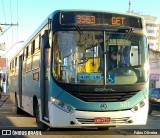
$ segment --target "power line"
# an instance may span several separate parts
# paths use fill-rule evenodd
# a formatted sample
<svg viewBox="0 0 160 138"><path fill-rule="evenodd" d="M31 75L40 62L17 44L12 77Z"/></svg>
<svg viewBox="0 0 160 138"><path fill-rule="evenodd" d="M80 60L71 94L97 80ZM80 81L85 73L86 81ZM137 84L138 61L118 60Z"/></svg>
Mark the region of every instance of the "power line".
<svg viewBox="0 0 160 138"><path fill-rule="evenodd" d="M18 24L14 24L13 23L9 24L0 24L1 25L10 26L4 30L6 31L2 31L2 33L0 35L1 36L6 32L13 26L18 26Z"/></svg>
<svg viewBox="0 0 160 138"><path fill-rule="evenodd" d="M17 1L17 23L18 25L19 16L19 12L18 14L19 10L18 12L19 7L18 0Z"/></svg>
<svg viewBox="0 0 160 138"><path fill-rule="evenodd" d="M17 24L13 23L12 22L12 4L11 0L10 1L10 11L11 23L6 23L6 17L5 10L4 1L2 0L2 4L3 12L5 23L0 23L0 26L2 25L6 26L10 26L8 27L9 28L5 27L5 31L3 31L1 27L0 28L1 32L0 37L2 35L7 31L13 26L18 26L18 4L18 0L17 1ZM18 38L18 27L17 28L17 40ZM12 31L12 35L13 35L13 29ZM12 37L13 37L14 36L12 36Z"/></svg>
<svg viewBox="0 0 160 138"><path fill-rule="evenodd" d="M24 40L17 42L10 47L5 53L4 55L6 55L15 45L19 43L23 43L24 41L22 41Z"/></svg>
<svg viewBox="0 0 160 138"><path fill-rule="evenodd" d="M19 21L18 22L19 18L19 14L18 11L19 13L18 8L19 8L18 5L19 7L18 3L19 5L18 0L17 1L17 25ZM19 33L18 30L18 25L17 28L17 42L18 40L18 36L19 38L18 33Z"/></svg>
<svg viewBox="0 0 160 138"><path fill-rule="evenodd" d="M4 18L5 22L6 22L5 10L3 9L5 9L4 6L3 0L2 1L2 5Z"/></svg>
<svg viewBox="0 0 160 138"><path fill-rule="evenodd" d="M9 25L14 26L18 26L18 24L14 24L12 23L10 24L6 23L2 24L4 23L1 24L0 22L0 25L11 26Z"/></svg>
<svg viewBox="0 0 160 138"><path fill-rule="evenodd" d="M7 29L0 34L1 37L6 31L7 31L11 28L11 24Z"/></svg>
<svg viewBox="0 0 160 138"><path fill-rule="evenodd" d="M12 7L11 9L12 5L11 0L10 1L10 8L11 20L11 24L12 22Z"/></svg>
<svg viewBox="0 0 160 138"><path fill-rule="evenodd" d="M12 5L11 0L10 1L10 12L11 22L12 24L12 7L11 9ZM11 36L12 40L12 44L13 42L13 27L11 32L12 34L12 38Z"/></svg>

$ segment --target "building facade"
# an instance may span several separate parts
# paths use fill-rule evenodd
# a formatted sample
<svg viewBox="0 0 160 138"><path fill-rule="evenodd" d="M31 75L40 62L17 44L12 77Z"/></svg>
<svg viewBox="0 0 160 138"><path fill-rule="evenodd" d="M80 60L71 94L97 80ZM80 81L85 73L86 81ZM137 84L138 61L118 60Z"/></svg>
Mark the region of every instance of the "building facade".
<svg viewBox="0 0 160 138"><path fill-rule="evenodd" d="M5 57L1 57L0 55L0 87L2 91L2 92L6 92L7 90L7 84L8 80L7 71L7 58Z"/></svg>
<svg viewBox="0 0 160 138"><path fill-rule="evenodd" d="M144 18L146 22L146 27L148 40L149 48L149 52L150 68L150 88L160 87L160 24L157 23L157 17L147 15L143 15Z"/></svg>
<svg viewBox="0 0 160 138"><path fill-rule="evenodd" d="M160 51L158 40L159 42L158 38L159 40L159 33L158 35L159 31L159 26L157 22L157 17L147 15L143 15L144 18L146 22L146 28L147 32L148 42L150 49L152 49L156 51Z"/></svg>

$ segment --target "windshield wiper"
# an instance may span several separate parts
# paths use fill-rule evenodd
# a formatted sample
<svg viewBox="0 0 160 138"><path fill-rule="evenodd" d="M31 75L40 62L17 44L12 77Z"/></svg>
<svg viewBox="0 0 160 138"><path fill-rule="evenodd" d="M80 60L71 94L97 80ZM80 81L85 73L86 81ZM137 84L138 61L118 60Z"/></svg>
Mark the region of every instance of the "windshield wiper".
<svg viewBox="0 0 160 138"><path fill-rule="evenodd" d="M133 31L134 30L130 27L128 30L128 31L125 38L127 40L130 36Z"/></svg>
<svg viewBox="0 0 160 138"><path fill-rule="evenodd" d="M118 30L119 33L126 33L125 39L128 39L133 31L134 30L130 27L131 28L123 28Z"/></svg>
<svg viewBox="0 0 160 138"><path fill-rule="evenodd" d="M84 40L86 40L86 38L81 28L77 25L75 25L75 27L81 36L83 36Z"/></svg>

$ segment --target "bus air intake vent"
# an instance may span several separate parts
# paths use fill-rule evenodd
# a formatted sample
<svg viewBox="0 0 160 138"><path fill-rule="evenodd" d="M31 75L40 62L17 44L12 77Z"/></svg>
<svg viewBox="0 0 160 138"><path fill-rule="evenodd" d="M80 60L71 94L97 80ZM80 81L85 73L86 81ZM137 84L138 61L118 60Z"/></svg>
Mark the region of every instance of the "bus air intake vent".
<svg viewBox="0 0 160 138"><path fill-rule="evenodd" d="M124 101L130 98L136 94L138 92L133 91L129 92L112 92L114 91L110 92L96 92L98 91L94 92L75 92L71 91L73 92L70 91L69 93L74 96L86 102L115 102Z"/></svg>

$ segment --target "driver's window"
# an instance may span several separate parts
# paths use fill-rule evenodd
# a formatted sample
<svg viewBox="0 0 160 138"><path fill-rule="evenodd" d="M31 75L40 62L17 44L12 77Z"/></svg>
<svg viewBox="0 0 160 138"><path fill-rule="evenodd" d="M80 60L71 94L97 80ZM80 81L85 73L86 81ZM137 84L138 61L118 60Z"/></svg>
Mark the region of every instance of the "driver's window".
<svg viewBox="0 0 160 138"><path fill-rule="evenodd" d="M134 66L139 65L139 61L138 63L139 59L138 61L139 57L138 53L139 55L138 50L138 46L132 46L130 49L130 62L131 66Z"/></svg>

